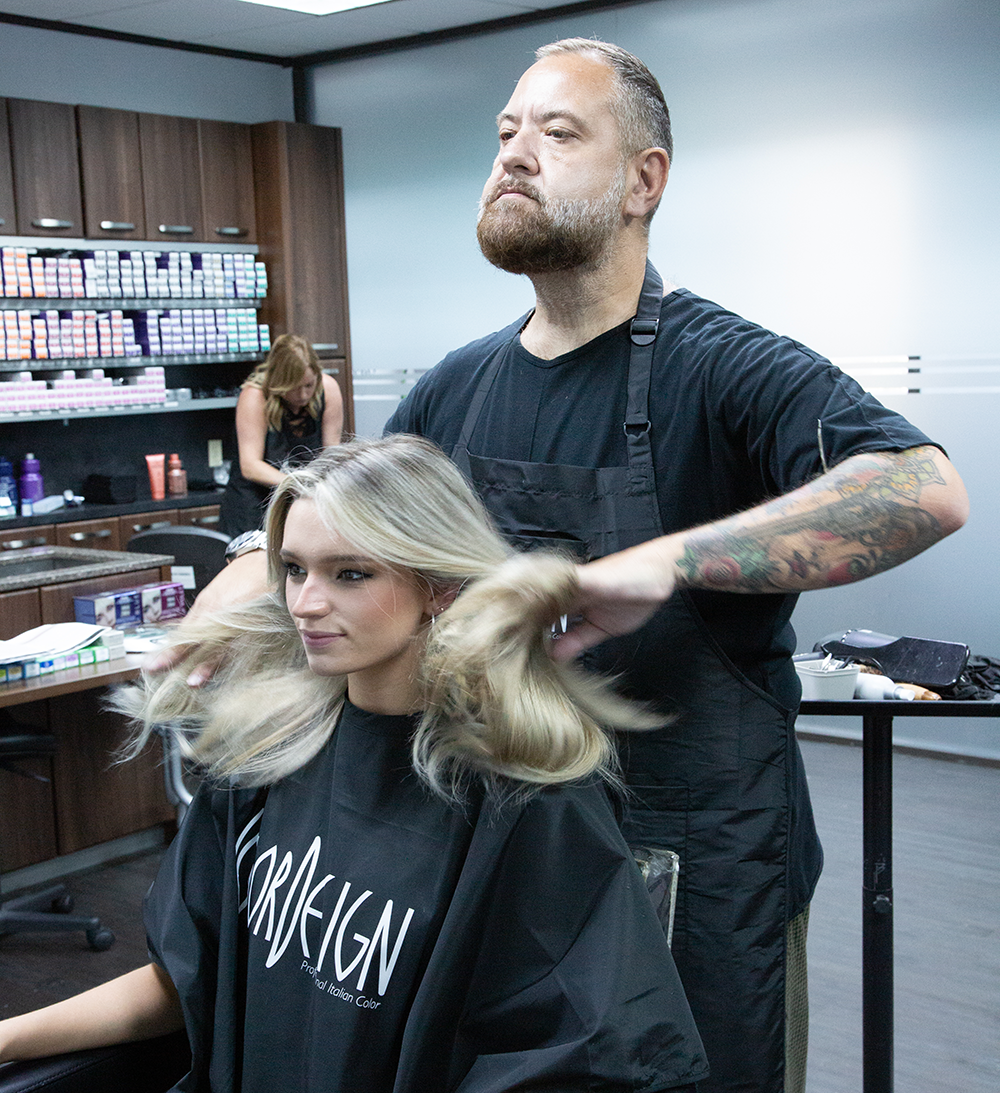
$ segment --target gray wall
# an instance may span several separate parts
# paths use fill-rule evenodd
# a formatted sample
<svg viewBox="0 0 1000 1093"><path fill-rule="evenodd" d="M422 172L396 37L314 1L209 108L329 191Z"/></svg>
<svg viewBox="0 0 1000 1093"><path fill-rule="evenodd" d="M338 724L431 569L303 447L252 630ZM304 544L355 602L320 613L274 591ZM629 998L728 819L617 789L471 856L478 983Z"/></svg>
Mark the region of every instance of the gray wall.
<svg viewBox="0 0 1000 1093"><path fill-rule="evenodd" d="M531 304L530 284L490 268L477 252L474 236L475 206L496 149L494 118L538 44L568 35L599 36L636 51L655 69L671 106L678 143L670 183L651 235L651 255L665 276L835 357L904 354L1000 356L1000 224L995 213L1000 174L1000 7L994 0L666 0L325 68L315 72L316 121L344 129L352 335L355 370L431 365L449 349L508 322ZM997 393L886 398L947 447L970 487L974 512L967 529L904 568L855 587L805 596L795 618L803 649L831 630L853 626L968 642L976 652L998 655L996 554L992 533L999 492L992 472ZM906 723L899 735L1000 756L1000 731L973 721Z"/></svg>
<svg viewBox="0 0 1000 1093"><path fill-rule="evenodd" d="M291 70L275 65L4 24L0 24L0 96L83 104L229 121L252 122L293 119Z"/></svg>

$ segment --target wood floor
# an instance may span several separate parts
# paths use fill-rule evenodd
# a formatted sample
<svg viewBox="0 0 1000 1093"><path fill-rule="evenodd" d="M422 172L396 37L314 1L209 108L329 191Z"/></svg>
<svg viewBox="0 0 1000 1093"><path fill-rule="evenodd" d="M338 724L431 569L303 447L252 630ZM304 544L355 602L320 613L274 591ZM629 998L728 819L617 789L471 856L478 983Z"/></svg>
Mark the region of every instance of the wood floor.
<svg viewBox="0 0 1000 1093"><path fill-rule="evenodd" d="M1000 769L906 755L894 759L894 841L896 1018L895 1087L898 1093L998 1093L1000 1083ZM811 1020L808 1093L858 1093L861 1089L861 749L840 744L805 741L803 746L817 818L826 854L826 866L812 906L809 934ZM81 935L25 935L0 938L0 1015L7 1016L59 999L146 962L140 918L141 899L154 874L159 855L155 853L71 879L79 910L98 914L117 934L116 944L106 953L89 952Z"/></svg>

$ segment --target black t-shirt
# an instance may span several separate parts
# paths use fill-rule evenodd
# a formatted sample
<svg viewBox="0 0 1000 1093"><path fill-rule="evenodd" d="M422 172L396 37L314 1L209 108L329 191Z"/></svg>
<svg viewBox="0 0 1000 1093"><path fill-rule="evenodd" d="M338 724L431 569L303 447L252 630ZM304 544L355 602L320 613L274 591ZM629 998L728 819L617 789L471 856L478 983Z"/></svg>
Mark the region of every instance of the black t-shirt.
<svg viewBox="0 0 1000 1093"><path fill-rule="evenodd" d="M146 901L150 953L169 973L181 996L194 1055L194 1071L177 1088L225 1093L493 1093L513 1089L633 1091L684 1088L705 1074L704 1056L662 932L602 785L546 788L524 804L498 806L473 797L463 810L432 796L414 775L407 750L414 720L369 714L348 704L336 732L314 761L266 791L201 789Z"/></svg>
<svg viewBox="0 0 1000 1093"><path fill-rule="evenodd" d="M931 441L897 413L886 408L830 362L791 339L773 333L681 288L664 297L654 355L649 406L657 495L665 534L722 518L794 489L822 472L816 425L821 420L825 461L830 467L860 452L907 449ZM434 441L450 454L458 439L473 394L493 352L504 345L504 361L468 444L471 453L500 459L588 467L628 465L624 423L629 350L628 322L551 361L528 354L516 337L524 319L448 355L436 368L424 375L388 421L385 431L416 433ZM771 667L794 652L794 637L788 624L797 596L695 592L692 599L727 656L753 681L792 706L796 698L770 677Z"/></svg>

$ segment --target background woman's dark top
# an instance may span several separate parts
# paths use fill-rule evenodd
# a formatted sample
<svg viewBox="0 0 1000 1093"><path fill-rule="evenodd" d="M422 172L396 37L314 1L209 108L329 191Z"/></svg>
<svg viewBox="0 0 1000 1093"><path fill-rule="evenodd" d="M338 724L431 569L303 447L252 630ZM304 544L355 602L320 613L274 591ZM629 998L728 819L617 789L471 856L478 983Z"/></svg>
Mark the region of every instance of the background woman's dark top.
<svg viewBox="0 0 1000 1093"><path fill-rule="evenodd" d="M325 395L321 388L317 415L315 419L305 410L294 416L285 408L280 431L268 429L265 443L264 460L276 468L286 463L296 467L306 463L323 448L322 422L325 405ZM243 477L238 458L233 461L228 484L221 505L220 530L231 537L261 527L272 488Z"/></svg>

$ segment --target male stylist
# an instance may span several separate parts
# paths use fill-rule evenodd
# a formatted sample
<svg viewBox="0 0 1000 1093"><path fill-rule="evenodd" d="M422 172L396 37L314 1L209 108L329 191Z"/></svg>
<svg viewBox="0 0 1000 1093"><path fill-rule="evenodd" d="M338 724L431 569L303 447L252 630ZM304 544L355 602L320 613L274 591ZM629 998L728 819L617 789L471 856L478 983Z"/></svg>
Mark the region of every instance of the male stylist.
<svg viewBox="0 0 1000 1093"><path fill-rule="evenodd" d="M571 39L541 49L498 119L500 149L483 196L478 232L483 253L497 266L532 279L537 305L527 317L450 355L418 383L386 428L425 435L440 444L470 476L502 530L519 546L553 545L595 561L581 567L577 618L555 646L561 660L578 656L618 676L624 690L672 716L662 729L622 739L620 752L632 799L625 829L629 841L674 849L682 860L673 952L712 1067L704 1091L779 1093L804 1089L806 1041L804 922L822 861L793 727L799 695L789 620L798 592L861 579L896 566L963 525L968 510L964 487L943 453L904 419L887 410L821 357L676 286L664 286L646 259L648 226L666 184L671 146L668 115L659 86L642 63L614 45ZM247 558L242 574L225 572L221 599L263 567Z"/></svg>
<svg viewBox="0 0 1000 1093"><path fill-rule="evenodd" d="M805 915L822 862L793 725L798 696L789 619L798 591L853 581L892 568L961 526L968 510L964 488L944 454L902 418L886 410L824 359L675 286L664 286L646 260L649 223L666 185L671 147L668 113L658 84L640 61L614 46L574 38L541 49L499 116L499 152L483 194L477 235L484 255L497 267L530 277L537 301L529 316L450 355L419 382L388 423L387 431L423 434L443 446L472 480L502 530L519 546L554 545L599 560L582 568L579 618L556 645L565 660L585 649L595 667L618 674L624 690L676 716L665 728L622 741L622 763L633 798L625 830L629 841L674 849L682 868L673 950L712 1068L704 1089L777 1093L804 1087L806 1018L804 951Z"/></svg>

